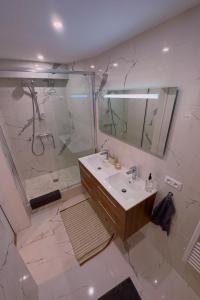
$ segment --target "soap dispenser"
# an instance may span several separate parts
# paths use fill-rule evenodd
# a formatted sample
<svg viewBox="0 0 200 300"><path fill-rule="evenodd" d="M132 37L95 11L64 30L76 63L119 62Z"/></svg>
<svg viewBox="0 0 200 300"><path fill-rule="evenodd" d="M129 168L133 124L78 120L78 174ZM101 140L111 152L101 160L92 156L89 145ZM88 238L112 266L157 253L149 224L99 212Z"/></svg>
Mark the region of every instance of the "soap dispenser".
<svg viewBox="0 0 200 300"><path fill-rule="evenodd" d="M150 173L147 180L146 179L145 186L145 190L148 192L152 192L154 187L153 185L152 174Z"/></svg>

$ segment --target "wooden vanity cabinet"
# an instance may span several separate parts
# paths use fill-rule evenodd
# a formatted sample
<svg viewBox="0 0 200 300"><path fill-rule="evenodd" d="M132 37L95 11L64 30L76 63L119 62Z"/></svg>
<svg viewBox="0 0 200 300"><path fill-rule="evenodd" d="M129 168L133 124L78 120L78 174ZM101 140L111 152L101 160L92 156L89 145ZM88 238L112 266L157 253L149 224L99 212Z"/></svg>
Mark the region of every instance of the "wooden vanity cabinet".
<svg viewBox="0 0 200 300"><path fill-rule="evenodd" d="M81 179L81 183L90 195L93 200L95 205L94 205L98 212L104 215L114 227L117 232L123 241L133 234L150 221L150 217L154 202L156 194L149 197L135 206L128 210L124 210L124 208L110 195L96 178L86 169L80 161L79 163Z"/></svg>

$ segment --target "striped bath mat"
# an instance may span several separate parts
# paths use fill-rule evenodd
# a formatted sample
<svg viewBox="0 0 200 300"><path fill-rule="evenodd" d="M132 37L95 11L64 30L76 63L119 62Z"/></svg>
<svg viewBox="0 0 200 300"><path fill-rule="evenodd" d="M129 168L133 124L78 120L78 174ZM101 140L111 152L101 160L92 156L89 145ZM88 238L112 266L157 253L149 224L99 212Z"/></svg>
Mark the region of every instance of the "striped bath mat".
<svg viewBox="0 0 200 300"><path fill-rule="evenodd" d="M111 229L105 227L101 219L94 210L92 202L93 200L89 198L75 205L65 209L60 212L62 220L72 245L76 258L80 265L88 260L93 257L101 251L109 244L112 239L114 235Z"/></svg>

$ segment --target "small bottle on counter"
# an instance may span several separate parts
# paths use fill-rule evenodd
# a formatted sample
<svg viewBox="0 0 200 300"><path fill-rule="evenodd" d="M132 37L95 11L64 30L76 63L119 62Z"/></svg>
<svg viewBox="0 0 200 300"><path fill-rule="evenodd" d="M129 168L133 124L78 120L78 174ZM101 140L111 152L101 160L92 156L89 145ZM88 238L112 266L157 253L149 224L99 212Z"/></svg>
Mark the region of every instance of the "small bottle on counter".
<svg viewBox="0 0 200 300"><path fill-rule="evenodd" d="M152 178L152 174L150 173L147 180L145 182L145 190L148 192L152 192L154 188L153 179Z"/></svg>

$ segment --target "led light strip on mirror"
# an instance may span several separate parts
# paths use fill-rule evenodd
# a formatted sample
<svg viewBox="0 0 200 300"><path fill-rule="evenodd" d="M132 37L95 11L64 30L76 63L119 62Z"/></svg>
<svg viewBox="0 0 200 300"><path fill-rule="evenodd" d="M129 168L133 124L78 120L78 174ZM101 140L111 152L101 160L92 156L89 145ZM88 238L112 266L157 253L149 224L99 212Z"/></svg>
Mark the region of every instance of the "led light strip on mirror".
<svg viewBox="0 0 200 300"><path fill-rule="evenodd" d="M159 94L106 94L105 93L104 98L111 98L109 99L113 98L118 99L116 98L125 99L159 99Z"/></svg>

